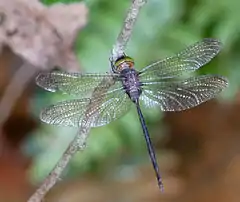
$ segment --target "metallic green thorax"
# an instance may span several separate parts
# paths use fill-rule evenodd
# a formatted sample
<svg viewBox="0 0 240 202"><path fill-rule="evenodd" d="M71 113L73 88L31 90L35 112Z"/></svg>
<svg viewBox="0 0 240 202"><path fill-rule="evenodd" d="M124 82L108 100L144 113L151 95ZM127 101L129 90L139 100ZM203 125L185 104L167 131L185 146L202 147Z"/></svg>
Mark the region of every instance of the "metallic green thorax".
<svg viewBox="0 0 240 202"><path fill-rule="evenodd" d="M122 57L117 59L115 63L115 66L118 66L124 62L130 62L134 63L134 62L133 58L132 58L128 56L124 56Z"/></svg>
<svg viewBox="0 0 240 202"><path fill-rule="evenodd" d="M127 68L134 68L134 62L133 58L124 55L124 56L121 57L116 60L114 64L115 68L115 71L120 72L124 69Z"/></svg>

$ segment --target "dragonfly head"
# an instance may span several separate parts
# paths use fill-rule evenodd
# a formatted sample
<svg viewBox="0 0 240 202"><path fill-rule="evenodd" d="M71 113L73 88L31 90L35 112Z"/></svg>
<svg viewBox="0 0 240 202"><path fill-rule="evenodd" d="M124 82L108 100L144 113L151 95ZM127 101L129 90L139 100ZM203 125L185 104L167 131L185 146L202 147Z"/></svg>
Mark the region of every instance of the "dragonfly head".
<svg viewBox="0 0 240 202"><path fill-rule="evenodd" d="M124 55L123 56L117 59L112 67L112 71L116 73L120 73L121 71L125 69L134 68L134 61L131 57Z"/></svg>

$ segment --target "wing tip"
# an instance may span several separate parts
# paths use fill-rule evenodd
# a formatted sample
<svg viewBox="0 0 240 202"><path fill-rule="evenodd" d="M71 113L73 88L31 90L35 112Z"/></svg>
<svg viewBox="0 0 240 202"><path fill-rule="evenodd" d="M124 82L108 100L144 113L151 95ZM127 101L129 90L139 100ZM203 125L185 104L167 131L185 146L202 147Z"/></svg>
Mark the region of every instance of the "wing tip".
<svg viewBox="0 0 240 202"><path fill-rule="evenodd" d="M222 91L229 86L229 81L225 76L219 75L215 74L217 75L211 74L207 74L209 75L203 75L201 76L211 78L211 80L217 81L221 88L220 92L221 91Z"/></svg>
<svg viewBox="0 0 240 202"><path fill-rule="evenodd" d="M223 88L227 88L229 85L229 80L225 77L220 75L216 75L215 78L217 78L221 83Z"/></svg>
<svg viewBox="0 0 240 202"><path fill-rule="evenodd" d="M215 38L203 38L203 41L209 43L215 43L221 45L222 43L219 39Z"/></svg>
<svg viewBox="0 0 240 202"><path fill-rule="evenodd" d="M223 44L219 39L215 38L205 38L202 40L205 44L209 45L213 46L212 45L216 47L217 45L218 49L217 47L217 53L222 49L223 45Z"/></svg>
<svg viewBox="0 0 240 202"><path fill-rule="evenodd" d="M48 112L47 114L49 107L46 107L42 109L39 115L40 120L45 123L47 124L51 124L51 123L47 117L49 117L49 116Z"/></svg>
<svg viewBox="0 0 240 202"><path fill-rule="evenodd" d="M57 88L54 84L54 82L52 78L51 79L51 74L49 73L40 73L40 75L39 73L35 79L35 83L40 87L48 91L52 92L56 92L57 90Z"/></svg>

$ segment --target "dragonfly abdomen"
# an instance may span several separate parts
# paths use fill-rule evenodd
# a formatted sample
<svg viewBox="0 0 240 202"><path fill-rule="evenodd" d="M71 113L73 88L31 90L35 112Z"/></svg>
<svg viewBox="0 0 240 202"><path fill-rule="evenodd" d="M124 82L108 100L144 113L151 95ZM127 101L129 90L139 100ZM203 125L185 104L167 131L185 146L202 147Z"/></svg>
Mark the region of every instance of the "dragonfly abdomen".
<svg viewBox="0 0 240 202"><path fill-rule="evenodd" d="M140 82L139 80L138 73L135 69L131 69L130 68L122 70L121 74L123 87L124 87L125 91L128 95L130 99L134 102L139 99L139 95L140 96L142 91L141 88Z"/></svg>

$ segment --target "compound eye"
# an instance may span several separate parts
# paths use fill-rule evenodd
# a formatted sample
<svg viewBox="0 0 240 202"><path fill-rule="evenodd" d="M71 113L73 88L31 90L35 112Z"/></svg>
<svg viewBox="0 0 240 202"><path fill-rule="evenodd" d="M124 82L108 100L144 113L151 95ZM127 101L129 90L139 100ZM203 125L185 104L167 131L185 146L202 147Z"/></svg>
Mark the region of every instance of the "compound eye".
<svg viewBox="0 0 240 202"><path fill-rule="evenodd" d="M127 62L127 63L129 67L129 68L133 68L134 67L134 63L131 61Z"/></svg>
<svg viewBox="0 0 240 202"><path fill-rule="evenodd" d="M127 56L123 56L116 60L115 65L115 70L118 72L120 72L124 69L128 68L132 68L134 67L134 63L133 59Z"/></svg>

